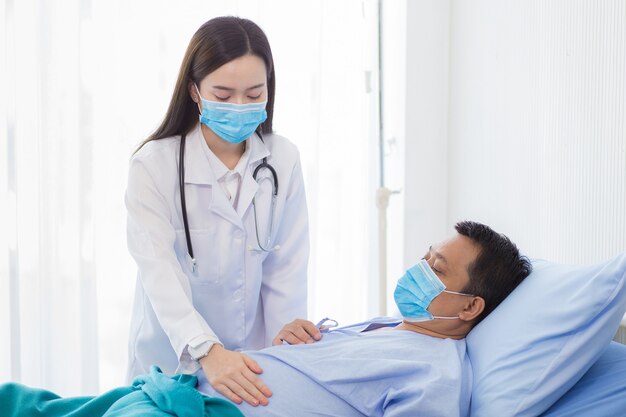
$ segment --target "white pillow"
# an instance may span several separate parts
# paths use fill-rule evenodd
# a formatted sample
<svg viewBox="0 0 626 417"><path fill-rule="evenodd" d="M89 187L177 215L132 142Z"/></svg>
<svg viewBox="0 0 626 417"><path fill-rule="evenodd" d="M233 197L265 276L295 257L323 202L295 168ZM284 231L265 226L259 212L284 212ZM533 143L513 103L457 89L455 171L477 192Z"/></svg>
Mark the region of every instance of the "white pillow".
<svg viewBox="0 0 626 417"><path fill-rule="evenodd" d="M503 416L537 416L544 412L577 382L596 360L611 341L626 310L626 253L600 264L581 266L561 265L542 260L532 260L533 271L503 303L469 333L467 338L468 354L472 364L474 380L470 415L478 417Z"/></svg>

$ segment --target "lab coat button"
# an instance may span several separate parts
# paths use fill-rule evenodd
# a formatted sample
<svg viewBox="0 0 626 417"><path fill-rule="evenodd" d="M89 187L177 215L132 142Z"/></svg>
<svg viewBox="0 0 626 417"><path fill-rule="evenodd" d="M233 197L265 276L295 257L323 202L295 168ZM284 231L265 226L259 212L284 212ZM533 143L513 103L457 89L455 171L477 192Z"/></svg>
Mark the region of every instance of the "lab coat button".
<svg viewBox="0 0 626 417"><path fill-rule="evenodd" d="M240 290L236 290L233 294L233 298L236 302L237 301L241 299L242 291Z"/></svg>

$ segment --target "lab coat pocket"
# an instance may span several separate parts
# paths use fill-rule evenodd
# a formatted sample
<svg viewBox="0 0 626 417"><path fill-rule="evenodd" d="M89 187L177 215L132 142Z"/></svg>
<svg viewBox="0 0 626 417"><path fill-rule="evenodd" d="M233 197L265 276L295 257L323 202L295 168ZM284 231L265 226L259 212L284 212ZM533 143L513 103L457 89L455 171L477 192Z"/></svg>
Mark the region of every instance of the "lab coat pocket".
<svg viewBox="0 0 626 417"><path fill-rule="evenodd" d="M215 227L199 230L190 230L190 234L193 248L196 265L194 270L191 260L187 252L187 244L184 230L177 230L177 243L183 256L179 258L191 283L195 285L212 285L219 284L220 280L219 255L219 245L216 244L216 238Z"/></svg>

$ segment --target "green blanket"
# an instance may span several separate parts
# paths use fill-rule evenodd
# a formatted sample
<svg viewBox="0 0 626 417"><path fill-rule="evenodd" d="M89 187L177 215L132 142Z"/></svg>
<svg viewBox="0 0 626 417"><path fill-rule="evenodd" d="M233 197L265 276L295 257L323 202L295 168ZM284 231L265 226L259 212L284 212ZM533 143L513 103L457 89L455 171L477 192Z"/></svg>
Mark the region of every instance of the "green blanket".
<svg viewBox="0 0 626 417"><path fill-rule="evenodd" d="M10 383L0 385L0 417L95 417L99 416L106 417L172 416L189 417L245 417L234 405L224 400L203 395L194 388L197 382L197 377L189 375L178 375L171 377L164 375L158 367L153 366L149 374L136 377L131 386L117 388L95 397L90 396L61 398L55 394L45 390L30 388L20 384Z"/></svg>

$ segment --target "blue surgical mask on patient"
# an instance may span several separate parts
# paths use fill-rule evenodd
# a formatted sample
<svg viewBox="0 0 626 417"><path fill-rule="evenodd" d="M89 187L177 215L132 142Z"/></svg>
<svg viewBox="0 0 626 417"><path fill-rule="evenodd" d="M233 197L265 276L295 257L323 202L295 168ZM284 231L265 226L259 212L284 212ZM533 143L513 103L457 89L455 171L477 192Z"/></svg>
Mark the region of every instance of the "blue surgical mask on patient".
<svg viewBox="0 0 626 417"><path fill-rule="evenodd" d="M208 127L221 138L226 141L235 144L241 143L252 135L260 124L264 122L267 118L266 106L267 101L258 103L238 104L223 102L218 102L207 100L201 97L197 86L195 86L202 103L202 110L199 118L201 123Z"/></svg>
<svg viewBox="0 0 626 417"><path fill-rule="evenodd" d="M436 318L441 319L457 319L459 316L435 316L427 310L433 299L443 292L459 295L468 296L473 296L473 295L450 291L446 290L444 285L429 265L423 258L420 262L408 270L398 281L394 294L394 299L398 307L401 314L405 320L413 322L419 322L432 320Z"/></svg>

